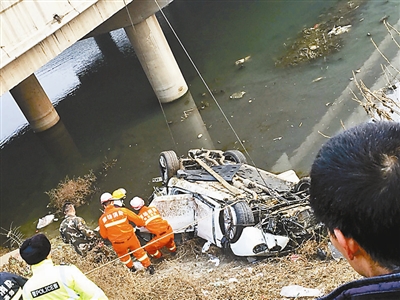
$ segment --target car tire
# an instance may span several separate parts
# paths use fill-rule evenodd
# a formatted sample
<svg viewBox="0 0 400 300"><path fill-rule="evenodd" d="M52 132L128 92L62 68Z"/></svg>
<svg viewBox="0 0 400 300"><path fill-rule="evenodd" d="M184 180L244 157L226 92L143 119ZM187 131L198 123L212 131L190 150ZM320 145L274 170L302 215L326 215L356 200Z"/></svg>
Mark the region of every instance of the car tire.
<svg viewBox="0 0 400 300"><path fill-rule="evenodd" d="M171 150L169 151L164 151L160 153L159 161L159 165L163 184L166 184L170 178L176 174L180 167L180 163L178 158L175 152Z"/></svg>
<svg viewBox="0 0 400 300"><path fill-rule="evenodd" d="M240 237L244 228L248 226L254 225L254 216L250 207L247 202L241 201L231 205L230 205L221 210L220 217L220 224L221 230L225 237L229 243L233 243L237 241Z"/></svg>
<svg viewBox="0 0 400 300"><path fill-rule="evenodd" d="M244 154L238 150L228 150L223 153L225 160L231 161L237 163L246 163L247 165L247 160Z"/></svg>
<svg viewBox="0 0 400 300"><path fill-rule="evenodd" d="M308 192L309 189L311 184L311 180L310 177L302 177L299 182L295 185L293 189L295 193L300 192Z"/></svg>

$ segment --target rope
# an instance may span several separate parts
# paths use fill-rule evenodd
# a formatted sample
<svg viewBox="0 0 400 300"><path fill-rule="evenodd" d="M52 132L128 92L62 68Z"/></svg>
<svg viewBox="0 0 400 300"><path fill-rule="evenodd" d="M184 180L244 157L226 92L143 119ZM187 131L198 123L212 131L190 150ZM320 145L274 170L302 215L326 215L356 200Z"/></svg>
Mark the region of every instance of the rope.
<svg viewBox="0 0 400 300"><path fill-rule="evenodd" d="M164 117L165 122L167 126L171 139L172 139L175 150L177 151L177 144L172 133L170 126L169 126L167 118L163 107L161 102L157 97L160 107ZM128 8L125 0L123 0L125 8L127 12L132 29L134 26L132 18ZM159 8L158 2L157 5Z"/></svg>
<svg viewBox="0 0 400 300"><path fill-rule="evenodd" d="M237 133L230 122L211 90L201 74L193 60L180 39L166 16L156 0L154 0L160 12L179 43L190 62L207 90L223 116L228 125L234 134L237 140L242 148L250 159L251 163L256 169L259 176L265 185L267 184L256 166L254 161ZM270 190L270 194L279 197L274 191Z"/></svg>
<svg viewBox="0 0 400 300"><path fill-rule="evenodd" d="M145 245L140 247L125 254L115 259L103 264L102 265L91 270L85 273L85 275L87 275L110 264L120 260L120 258L130 255L141 249L145 250L143 249L147 246L153 244L157 242L161 239L167 236L173 235L177 232L181 232L186 230L188 228L194 226L199 222L209 217L208 216L208 215L205 216L195 221L194 221L186 226L180 228L175 230L172 232L162 236L159 238L149 242ZM240 200L234 201L234 202L223 207L221 207L220 211L221 211L234 205L242 200L238 199Z"/></svg>
<svg viewBox="0 0 400 300"><path fill-rule="evenodd" d="M196 72L217 106L242 148L248 156L259 175L259 176L264 183L266 189L270 195L283 199L280 195L273 190L269 189L264 179L252 158L235 130L224 112L203 77L186 49L161 8L156 0L154 0L159 10L179 43ZM129 252L126 254L104 264L89 271L85 273L87 275L101 268L117 261L121 258L130 255L134 253L140 249L144 249L144 247L154 243L160 239L170 235L175 234L175 231L172 232L157 239L146 244L146 245ZM167 119L165 112L162 105L161 101L159 100L160 107L162 111L165 120L175 147L176 148L176 143L169 125ZM196 221L195 221L188 225L178 229L177 231L184 231L186 229L195 225L200 221L208 217L208 215ZM128 8L125 0L123 0L132 28L134 28L133 22ZM230 207L243 200L239 198L238 200L221 208L223 210Z"/></svg>

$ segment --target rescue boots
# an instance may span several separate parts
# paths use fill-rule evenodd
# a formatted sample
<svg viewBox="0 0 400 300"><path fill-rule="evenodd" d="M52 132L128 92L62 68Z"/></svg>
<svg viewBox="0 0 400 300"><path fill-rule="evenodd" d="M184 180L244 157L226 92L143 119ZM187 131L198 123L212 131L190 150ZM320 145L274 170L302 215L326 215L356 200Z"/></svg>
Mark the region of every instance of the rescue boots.
<svg viewBox="0 0 400 300"><path fill-rule="evenodd" d="M137 271L135 267L136 266L132 266L129 270L131 270L129 271L133 273Z"/></svg>
<svg viewBox="0 0 400 300"><path fill-rule="evenodd" d="M151 276L152 275L156 272L155 271L154 266L152 265L151 265L147 267L147 269Z"/></svg>

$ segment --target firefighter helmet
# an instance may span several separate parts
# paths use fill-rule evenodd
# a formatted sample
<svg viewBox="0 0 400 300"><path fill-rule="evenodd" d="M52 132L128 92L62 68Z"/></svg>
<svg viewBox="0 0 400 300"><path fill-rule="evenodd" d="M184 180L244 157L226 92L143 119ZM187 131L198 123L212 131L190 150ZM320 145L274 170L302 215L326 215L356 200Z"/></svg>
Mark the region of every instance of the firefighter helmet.
<svg viewBox="0 0 400 300"><path fill-rule="evenodd" d="M108 201L113 200L112 197L112 195L110 193L106 192L102 194L100 198L101 205L102 204L103 204Z"/></svg>
<svg viewBox="0 0 400 300"><path fill-rule="evenodd" d="M115 199L122 199L126 197L126 190L124 188L120 188L116 190L112 193L112 198Z"/></svg>
<svg viewBox="0 0 400 300"><path fill-rule="evenodd" d="M130 206L131 205L133 209L138 210L144 206L144 200L142 198L138 197L134 197L130 202Z"/></svg>

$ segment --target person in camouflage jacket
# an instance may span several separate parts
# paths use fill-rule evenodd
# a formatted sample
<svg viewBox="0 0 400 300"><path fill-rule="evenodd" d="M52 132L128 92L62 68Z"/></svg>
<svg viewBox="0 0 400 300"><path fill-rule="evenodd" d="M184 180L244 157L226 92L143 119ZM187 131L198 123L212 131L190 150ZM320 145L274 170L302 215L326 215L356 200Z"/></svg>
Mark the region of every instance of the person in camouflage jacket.
<svg viewBox="0 0 400 300"><path fill-rule="evenodd" d="M96 233L87 226L85 221L83 218L76 216L75 206L70 202L64 203L63 210L65 216L64 220L61 222L59 230L63 241L74 246L76 252L84 257L88 251L98 244L98 239Z"/></svg>

